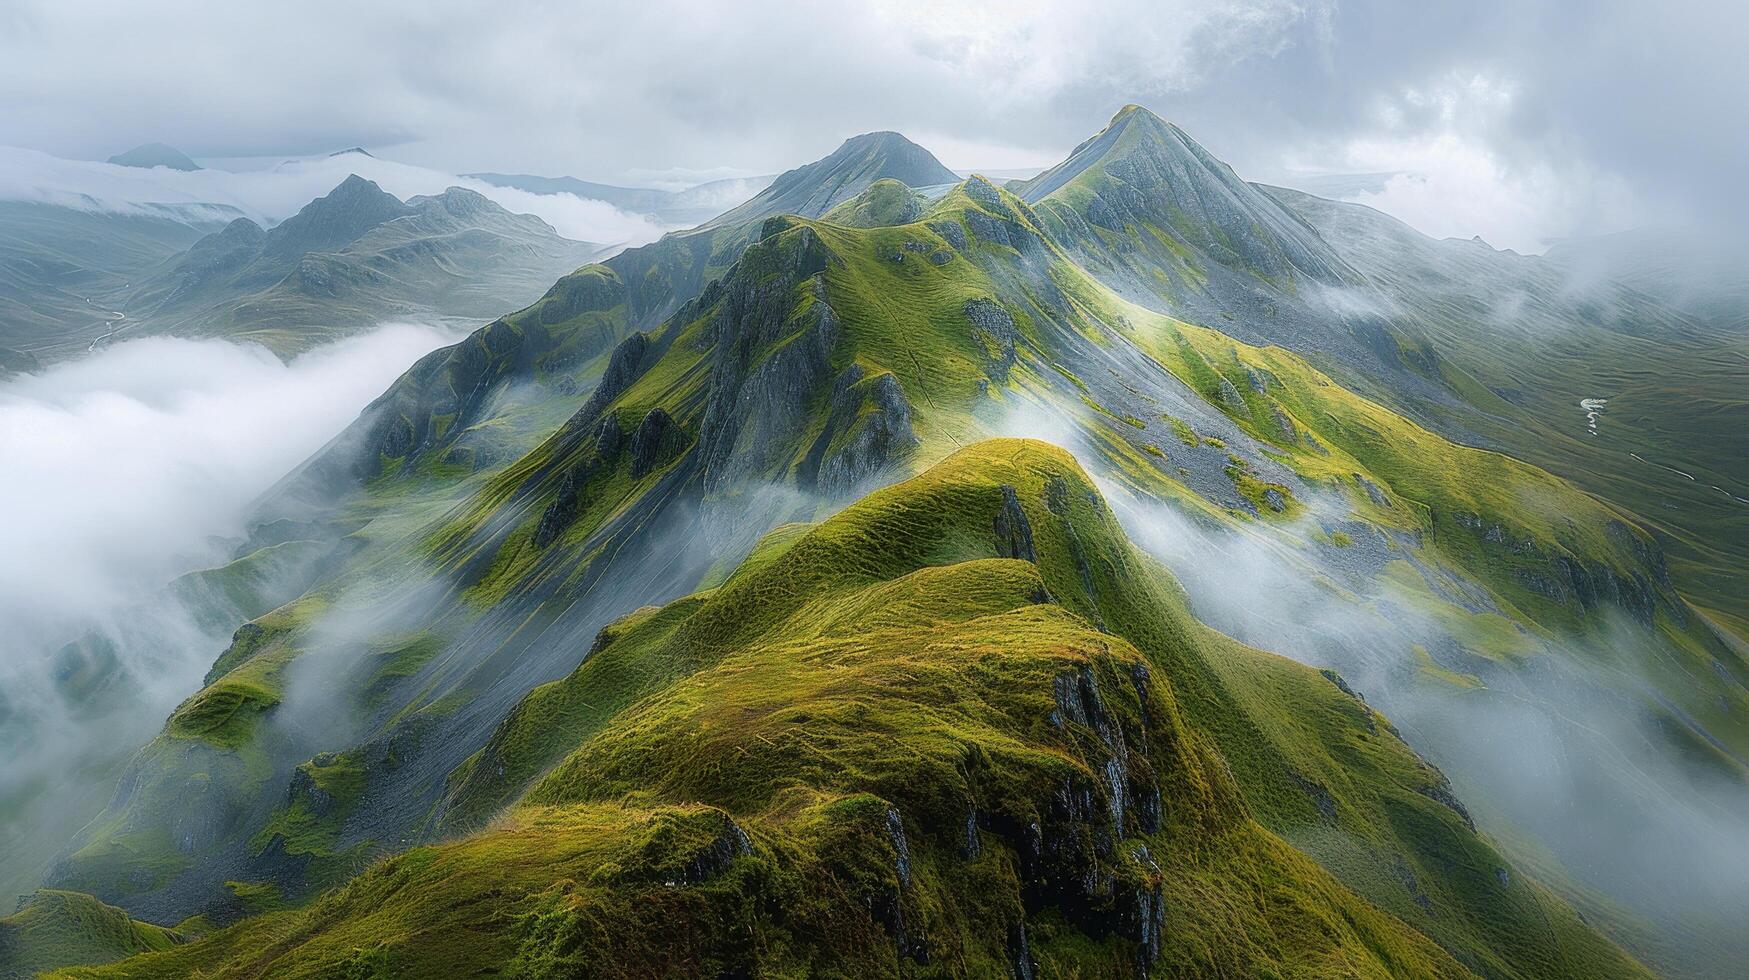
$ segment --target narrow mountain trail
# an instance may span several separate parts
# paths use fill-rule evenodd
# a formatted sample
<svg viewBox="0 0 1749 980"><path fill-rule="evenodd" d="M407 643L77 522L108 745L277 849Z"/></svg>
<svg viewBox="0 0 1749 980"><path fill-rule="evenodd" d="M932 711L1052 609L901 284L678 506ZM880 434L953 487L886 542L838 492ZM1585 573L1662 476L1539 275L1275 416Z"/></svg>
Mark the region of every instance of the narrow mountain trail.
<svg viewBox="0 0 1749 980"><path fill-rule="evenodd" d="M123 322L128 319L125 313L118 311L103 311L104 318L114 326L107 332L94 339L87 348L87 352L95 352L100 345L105 343L126 328ZM93 303L89 297L84 297L84 301L88 304Z"/></svg>

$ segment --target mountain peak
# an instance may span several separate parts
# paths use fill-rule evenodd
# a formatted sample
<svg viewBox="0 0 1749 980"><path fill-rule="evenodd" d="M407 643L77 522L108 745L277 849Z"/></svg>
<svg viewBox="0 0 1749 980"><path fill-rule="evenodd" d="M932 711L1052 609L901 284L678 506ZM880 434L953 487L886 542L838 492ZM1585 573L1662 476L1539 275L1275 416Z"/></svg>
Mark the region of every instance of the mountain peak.
<svg viewBox="0 0 1749 980"><path fill-rule="evenodd" d="M891 178L913 187L918 187L957 182L958 178L942 164L927 150L896 131L875 131L850 137L832 154L815 163L791 172L796 173L826 164L840 163L853 158L863 158L871 161L882 171L872 179Z"/></svg>
<svg viewBox="0 0 1749 980"><path fill-rule="evenodd" d="M1120 108L1105 128L1076 147L1062 163L1015 187L1015 192L1029 204L1076 216L1073 223L1118 234L1129 228L1152 228L1179 240L1184 248L1205 254L1214 264L1276 282L1305 278L1335 283L1349 275L1341 259L1303 222L1235 172L1182 130L1139 104ZM1133 298L1152 289L1139 279L1137 289L1127 290ZM1076 235L1090 248L1098 236Z"/></svg>
<svg viewBox="0 0 1749 980"><path fill-rule="evenodd" d="M913 188L955 183L960 179L924 148L897 132L879 131L850 136L829 156L784 173L756 197L709 223L713 226L739 224L779 214L792 214L818 219L835 206L856 197L876 181L890 178Z"/></svg>
<svg viewBox="0 0 1749 980"><path fill-rule="evenodd" d="M1149 109L1137 103L1128 103L1120 108L1112 117L1107 126L1118 125L1127 122L1133 118L1139 118L1161 123L1165 123L1164 119Z"/></svg>
<svg viewBox="0 0 1749 980"><path fill-rule="evenodd" d="M367 157L374 158L373 155L361 147L355 146L349 148L338 150L327 155L331 158L352 154L357 154Z"/></svg>
<svg viewBox="0 0 1749 980"><path fill-rule="evenodd" d="M194 171L202 169L198 164L178 150L166 144L154 142L138 146L124 153L112 156L106 161L111 164L148 169L158 167L181 171Z"/></svg>
<svg viewBox="0 0 1749 980"><path fill-rule="evenodd" d="M459 217L471 216L505 210L489 198L475 191L458 186L451 186L439 194L410 198L407 202L409 207L438 209L448 214Z"/></svg>
<svg viewBox="0 0 1749 980"><path fill-rule="evenodd" d="M307 204L297 213L268 232L267 251L272 254L285 255L334 250L352 241L369 229L390 220L413 213L411 208L370 180L351 174L330 193Z"/></svg>

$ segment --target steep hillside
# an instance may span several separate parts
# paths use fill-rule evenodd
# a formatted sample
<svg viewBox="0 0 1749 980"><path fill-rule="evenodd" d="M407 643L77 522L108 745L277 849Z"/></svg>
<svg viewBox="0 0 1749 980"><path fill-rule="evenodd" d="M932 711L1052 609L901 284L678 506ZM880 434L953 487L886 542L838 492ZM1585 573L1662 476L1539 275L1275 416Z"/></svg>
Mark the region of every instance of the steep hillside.
<svg viewBox="0 0 1749 980"><path fill-rule="evenodd" d="M763 973L1094 975L1633 976L1642 971L1534 883L1513 875L1442 795L1443 777L1413 756L1381 718L1318 672L1235 646L1193 623L1160 573L1130 547L1092 484L1065 452L1039 443L989 442L960 452L916 479L871 495L818 527L778 533L717 588L614 624L581 667L520 705L468 772L492 766L543 772L505 819L475 837L394 857L301 911L267 914L178 949L74 976L416 974L505 969L540 976ZM1382 909L1361 899L1252 818L1241 783L1268 768L1288 792L1287 808L1349 830L1348 856L1403 892ZM1245 713L1212 679L1216 659L1239 658L1318 728L1317 739ZM1245 735L1217 734L1201 722L1216 713ZM1251 757L1223 759L1222 743L1248 747ZM1442 948L1386 909L1425 924Z"/></svg>

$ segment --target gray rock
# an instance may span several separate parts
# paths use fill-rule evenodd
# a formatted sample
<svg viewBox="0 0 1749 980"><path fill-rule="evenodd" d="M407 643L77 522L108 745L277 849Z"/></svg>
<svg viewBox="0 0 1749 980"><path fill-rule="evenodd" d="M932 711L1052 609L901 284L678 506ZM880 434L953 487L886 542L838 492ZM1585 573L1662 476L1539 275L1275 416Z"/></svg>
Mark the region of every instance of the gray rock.
<svg viewBox="0 0 1749 980"><path fill-rule="evenodd" d="M958 221L945 219L931 223L929 227L944 239L956 250L962 250L966 248L968 241L964 228Z"/></svg>
<svg viewBox="0 0 1749 980"><path fill-rule="evenodd" d="M1036 561L1032 530L1026 514L1020 504L1014 487L1005 484L1001 487L1003 502L994 520L994 529L997 540L997 552L1000 557Z"/></svg>
<svg viewBox="0 0 1749 980"><path fill-rule="evenodd" d="M1228 408L1237 411L1245 410L1246 404L1242 396L1233 384L1226 377L1220 376L1218 386L1218 397L1220 402Z"/></svg>
<svg viewBox="0 0 1749 980"><path fill-rule="evenodd" d="M698 884L711 879L727 871L734 859L753 854L752 842L743 829L725 814L723 830L711 842L689 857L682 871L682 881L687 884Z"/></svg>
<svg viewBox="0 0 1749 980"><path fill-rule="evenodd" d="M659 406L648 412L632 436L629 446L632 476L639 478L670 463L684 451L689 441L683 429Z"/></svg>
<svg viewBox="0 0 1749 980"><path fill-rule="evenodd" d="M1012 317L1002 305L991 299L978 298L966 301L963 310L972 327L971 332L983 355L986 374L997 383L1007 384L1010 371L1018 360L1017 347L1020 336Z"/></svg>

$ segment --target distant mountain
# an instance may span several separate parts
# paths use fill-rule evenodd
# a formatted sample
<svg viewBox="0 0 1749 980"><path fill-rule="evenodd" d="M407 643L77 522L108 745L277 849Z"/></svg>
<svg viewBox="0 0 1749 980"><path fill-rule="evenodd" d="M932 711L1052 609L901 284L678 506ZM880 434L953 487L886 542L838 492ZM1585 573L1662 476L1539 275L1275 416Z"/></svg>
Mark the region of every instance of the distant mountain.
<svg viewBox="0 0 1749 980"><path fill-rule="evenodd" d="M130 315L141 321L134 333L159 332L252 339L282 353L293 353L396 316L485 318L538 297L552 279L578 267L599 251L600 246L566 240L537 217L512 214L478 193L459 188L402 202L372 182L352 174L331 192L269 230L242 218L198 242L129 295Z"/></svg>
<svg viewBox="0 0 1749 980"><path fill-rule="evenodd" d="M108 158L108 163L132 167L144 168L165 167L173 170L186 171L194 171L203 169L191 159L176 149L162 143L149 143L134 148L126 152Z"/></svg>
<svg viewBox="0 0 1749 980"><path fill-rule="evenodd" d="M1100 133L1079 145L1062 163L1012 187L1021 198L1038 208L1043 217L1079 232L1070 239L1082 250L1113 265L1135 264L1138 280L1154 279L1159 269L1189 268L1206 277L1216 265L1281 286L1303 283L1341 284L1358 279L1339 257L1305 222L1238 177L1233 170L1176 127L1141 106L1125 106ZM1128 261L1097 253L1102 234L1130 240L1141 239L1142 251L1125 251ZM1185 282L1181 293L1195 293L1195 282ZM1185 262L1188 253L1201 261Z"/></svg>

